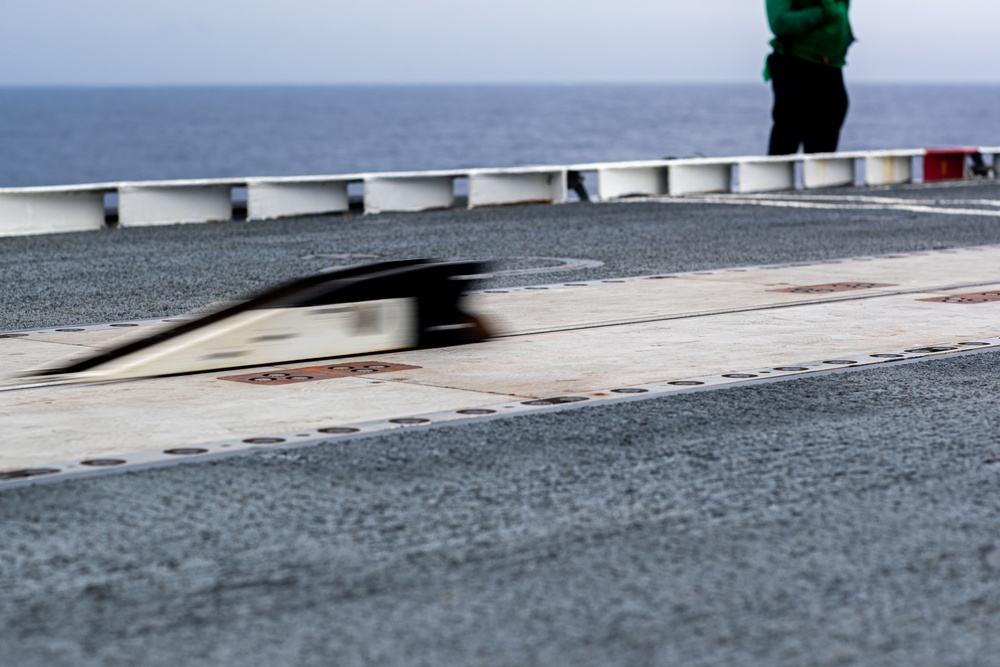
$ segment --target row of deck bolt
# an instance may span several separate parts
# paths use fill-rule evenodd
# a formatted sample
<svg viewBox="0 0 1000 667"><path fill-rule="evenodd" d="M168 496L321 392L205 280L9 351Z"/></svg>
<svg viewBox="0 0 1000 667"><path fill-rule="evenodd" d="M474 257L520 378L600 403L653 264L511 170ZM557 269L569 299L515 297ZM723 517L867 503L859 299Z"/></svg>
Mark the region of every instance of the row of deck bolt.
<svg viewBox="0 0 1000 667"><path fill-rule="evenodd" d="M983 347L1000 342L965 341L950 345L929 346L904 350L904 353L880 353L867 355L873 359L898 360L910 358L906 355L924 355L958 350L962 347ZM64 468L48 467L34 467L0 473L0 483L48 476L68 471ZM571 395L521 401L520 405L532 407L548 407L589 401L589 397ZM799 373L811 370L809 366L779 366L772 369L753 373L729 373L718 376L731 379L755 379L774 371L785 373ZM93 469L112 468L128 464L129 460L122 458L97 458L81 461L77 464ZM345 436L359 433L363 430L355 427L337 426L317 429L313 432L300 434L301 438L313 438L315 434ZM212 449L204 447L180 447L161 451L171 457L195 456L211 453ZM290 439L281 437L254 437L241 440L238 444L254 446L287 444ZM431 424L434 419L423 417L404 417L386 420L389 424L408 426ZM454 411L458 414L471 417L499 414L499 410L488 408L472 408ZM663 384L678 387L691 387L706 385L711 379L700 380L691 379L670 381ZM612 394L635 395L649 393L651 389L639 387L622 387L609 390ZM851 366L862 362L849 359L831 359L818 363L833 366ZM367 369L355 366L330 366L330 370L358 372ZM215 446L215 450L232 447L232 442ZM274 373L276 379L295 377L282 373ZM377 372L379 364L373 364L370 368L371 372Z"/></svg>

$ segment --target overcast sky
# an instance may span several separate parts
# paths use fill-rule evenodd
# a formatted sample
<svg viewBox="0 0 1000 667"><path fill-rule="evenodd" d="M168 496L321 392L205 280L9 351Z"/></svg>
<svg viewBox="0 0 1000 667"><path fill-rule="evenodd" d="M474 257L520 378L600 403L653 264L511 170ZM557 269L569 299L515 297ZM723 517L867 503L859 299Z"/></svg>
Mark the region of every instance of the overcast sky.
<svg viewBox="0 0 1000 667"><path fill-rule="evenodd" d="M0 85L272 83L758 82L769 37L762 0L355 0L0 0ZM852 18L859 41L849 53L849 82L1000 82L1000 0L853 0Z"/></svg>

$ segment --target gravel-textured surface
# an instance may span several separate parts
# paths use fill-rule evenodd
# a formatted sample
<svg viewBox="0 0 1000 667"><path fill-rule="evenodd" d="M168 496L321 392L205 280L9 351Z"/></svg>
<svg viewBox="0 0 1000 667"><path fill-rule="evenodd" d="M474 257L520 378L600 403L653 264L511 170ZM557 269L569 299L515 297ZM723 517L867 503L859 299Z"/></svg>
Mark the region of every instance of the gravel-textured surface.
<svg viewBox="0 0 1000 667"><path fill-rule="evenodd" d="M405 431L306 449L274 450L212 462L0 491L0 665L908 665L997 665L1000 647L1000 354L984 354L419 431ZM574 279L825 258L1000 242L1000 218L887 211L840 211L633 202L619 205L542 207L127 230L0 240L5 287L0 298L0 327L15 328L173 314L331 264L310 254L359 253L399 256L579 257L605 261L604 268L565 274ZM994 185L922 191L945 197L998 198L1000 187ZM552 283L560 273L497 280Z"/></svg>

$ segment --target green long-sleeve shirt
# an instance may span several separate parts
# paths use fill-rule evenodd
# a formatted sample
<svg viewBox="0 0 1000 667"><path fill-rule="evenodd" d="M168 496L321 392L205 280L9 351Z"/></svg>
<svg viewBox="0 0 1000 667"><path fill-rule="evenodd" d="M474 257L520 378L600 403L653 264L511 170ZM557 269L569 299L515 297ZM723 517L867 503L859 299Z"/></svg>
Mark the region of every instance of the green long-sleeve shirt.
<svg viewBox="0 0 1000 667"><path fill-rule="evenodd" d="M768 23L775 37L771 42L775 53L792 55L812 63L841 67L845 66L848 47L854 40L848 16L850 0L766 0Z"/></svg>

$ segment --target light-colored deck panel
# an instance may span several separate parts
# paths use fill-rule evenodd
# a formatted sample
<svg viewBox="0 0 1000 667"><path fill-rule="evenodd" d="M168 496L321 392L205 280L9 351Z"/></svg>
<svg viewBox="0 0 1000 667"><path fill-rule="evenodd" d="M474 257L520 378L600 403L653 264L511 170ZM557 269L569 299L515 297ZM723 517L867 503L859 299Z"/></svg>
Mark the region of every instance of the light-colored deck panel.
<svg viewBox="0 0 1000 667"><path fill-rule="evenodd" d="M546 396L589 391L790 364L934 344L944 341L1000 335L1000 302L972 305L940 304L917 301L931 293L853 302L824 303L777 310L737 313L504 339L454 350L445 364L440 363L440 353L429 349L386 356L386 361L423 365L423 370L413 372L411 381L470 389L487 387L499 393Z"/></svg>
<svg viewBox="0 0 1000 667"><path fill-rule="evenodd" d="M67 386L0 394L0 415L5 433L0 443L0 470L173 447L284 430L320 428L375 419L399 417L452 407L465 408L497 402L496 395L446 388L419 386L356 378L341 378L308 383L266 387L218 380L219 376L239 374L235 371L201 375L158 378L136 383Z"/></svg>
<svg viewBox="0 0 1000 667"><path fill-rule="evenodd" d="M277 386L236 383L218 379L251 370L225 371L97 385L52 386L0 393L0 471L224 440L456 410L513 401L734 372L1000 336L1000 301L971 304L936 303L919 300L933 295L1000 290L1000 247L991 247L852 260L803 266L765 267L684 274L662 279L643 278L472 295L474 309L498 321L500 333L518 333L476 344L438 349L375 353L337 361L375 360L421 367L367 378L340 378ZM151 333L152 327L57 333L49 330L15 338L0 338L0 383L23 384L15 373L124 338ZM891 287L828 293L773 292L777 286L821 284L854 280L897 284ZM272 369L303 368L320 362L300 362L268 366ZM571 327L576 330L537 331Z"/></svg>
<svg viewBox="0 0 1000 667"><path fill-rule="evenodd" d="M629 281L627 289L615 282L588 283L584 286L556 285L504 294L483 293L474 296L475 309L489 316L499 331L520 331L586 322L717 311L724 309L842 298L852 295L869 295L930 286L972 283L983 280L1000 282L1000 246L942 252L846 260L830 263L694 273L656 279L648 278ZM849 292L813 293L776 292L772 290L843 282L874 283L891 285Z"/></svg>

